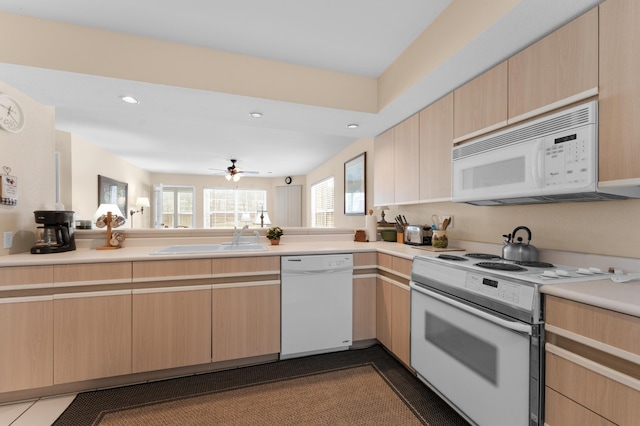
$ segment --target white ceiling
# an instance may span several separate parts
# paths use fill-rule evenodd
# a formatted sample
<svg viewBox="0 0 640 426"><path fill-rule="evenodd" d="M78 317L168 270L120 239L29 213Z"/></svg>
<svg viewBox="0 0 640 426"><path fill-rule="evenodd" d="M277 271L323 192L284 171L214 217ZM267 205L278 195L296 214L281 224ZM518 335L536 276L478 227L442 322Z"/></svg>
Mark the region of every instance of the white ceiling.
<svg viewBox="0 0 640 426"><path fill-rule="evenodd" d="M239 167L260 172L260 176L305 175L361 137L373 137L432 102L474 76L598 3L598 0L523 0L505 17L382 111L372 114L108 78L3 63L0 57L0 79L42 103L56 106L56 127L82 137L128 160L139 167L156 173L212 174L211 168L225 169L231 158L237 158ZM439 14L452 0L326 0L322 1L284 0L259 1L185 0L180 1L150 0L96 2L83 0L32 0L28 1L0 0L0 11L30 16L136 35L363 76L378 77ZM132 93L142 101L139 105L124 105L117 96ZM248 112L257 110L265 113L262 119L250 119ZM354 122L361 124L358 129L348 130L345 125Z"/></svg>

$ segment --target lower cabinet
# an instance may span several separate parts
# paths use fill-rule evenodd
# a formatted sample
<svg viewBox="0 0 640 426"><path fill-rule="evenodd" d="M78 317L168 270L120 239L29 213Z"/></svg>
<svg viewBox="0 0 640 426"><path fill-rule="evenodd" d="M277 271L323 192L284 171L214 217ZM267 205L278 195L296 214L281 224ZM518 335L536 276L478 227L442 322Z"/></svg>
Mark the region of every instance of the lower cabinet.
<svg viewBox="0 0 640 426"><path fill-rule="evenodd" d="M211 285L193 286L138 289L133 290L132 330L133 335L132 362L133 373L208 363L211 359Z"/></svg>
<svg viewBox="0 0 640 426"><path fill-rule="evenodd" d="M359 277L356 275L353 279L353 311L352 340L355 342L361 340L376 339L376 276L371 276Z"/></svg>
<svg viewBox="0 0 640 426"><path fill-rule="evenodd" d="M546 387L545 424L550 426L572 424L607 425L636 425L640 416L640 324L640 318L565 299L546 295L546 366L545 383Z"/></svg>
<svg viewBox="0 0 640 426"><path fill-rule="evenodd" d="M257 284L233 286L223 285L217 288L214 284L212 295L212 358L214 362L271 354L280 353L280 284L268 284L262 285Z"/></svg>
<svg viewBox="0 0 640 426"><path fill-rule="evenodd" d="M7 392L49 386L53 385L53 296L31 297L0 298L0 379L0 392Z"/></svg>
<svg viewBox="0 0 640 426"><path fill-rule="evenodd" d="M59 294L54 296L53 307L54 349L54 384L67 383L127 374L131 373L131 290Z"/></svg>
<svg viewBox="0 0 640 426"><path fill-rule="evenodd" d="M405 285L385 277L377 277L376 300L376 329L377 339L405 364L410 366L410 292L409 287Z"/></svg>

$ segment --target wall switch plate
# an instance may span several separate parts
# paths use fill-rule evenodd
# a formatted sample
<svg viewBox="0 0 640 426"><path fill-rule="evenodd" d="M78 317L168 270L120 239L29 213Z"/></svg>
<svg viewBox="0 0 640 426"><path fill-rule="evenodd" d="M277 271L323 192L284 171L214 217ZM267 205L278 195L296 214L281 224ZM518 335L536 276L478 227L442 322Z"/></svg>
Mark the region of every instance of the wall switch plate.
<svg viewBox="0 0 640 426"><path fill-rule="evenodd" d="M449 219L449 223L447 227L447 231L448 230L453 228L453 215L442 215L441 219L443 223L443 221L448 218Z"/></svg>
<svg viewBox="0 0 640 426"><path fill-rule="evenodd" d="M12 248L13 238L13 234L10 230L9 232L4 232L4 249L7 249Z"/></svg>

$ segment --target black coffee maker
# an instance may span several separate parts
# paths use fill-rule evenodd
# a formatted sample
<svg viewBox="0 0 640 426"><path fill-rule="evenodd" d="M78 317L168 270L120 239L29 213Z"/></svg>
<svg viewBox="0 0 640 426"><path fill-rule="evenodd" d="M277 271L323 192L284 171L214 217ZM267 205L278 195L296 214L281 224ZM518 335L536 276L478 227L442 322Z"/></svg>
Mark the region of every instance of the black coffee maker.
<svg viewBox="0 0 640 426"><path fill-rule="evenodd" d="M73 221L74 211L55 211L42 210L34 212L36 223L43 225L38 227L36 237L36 245L31 248L31 253L36 254L44 254L71 251L76 249L74 236Z"/></svg>

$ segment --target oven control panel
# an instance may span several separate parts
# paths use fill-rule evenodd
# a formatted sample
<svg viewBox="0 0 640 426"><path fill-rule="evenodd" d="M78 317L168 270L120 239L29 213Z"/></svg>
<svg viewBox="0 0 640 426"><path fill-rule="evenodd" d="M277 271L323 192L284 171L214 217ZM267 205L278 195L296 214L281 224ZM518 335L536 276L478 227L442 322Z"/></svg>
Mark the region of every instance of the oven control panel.
<svg viewBox="0 0 640 426"><path fill-rule="evenodd" d="M518 282L508 281L500 278L484 276L480 274L471 273L467 273L465 284L466 289L475 293L515 306L526 309L531 309L534 303L535 290L534 286L524 285Z"/></svg>

